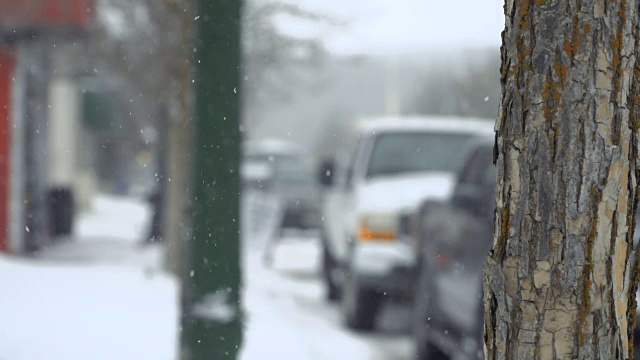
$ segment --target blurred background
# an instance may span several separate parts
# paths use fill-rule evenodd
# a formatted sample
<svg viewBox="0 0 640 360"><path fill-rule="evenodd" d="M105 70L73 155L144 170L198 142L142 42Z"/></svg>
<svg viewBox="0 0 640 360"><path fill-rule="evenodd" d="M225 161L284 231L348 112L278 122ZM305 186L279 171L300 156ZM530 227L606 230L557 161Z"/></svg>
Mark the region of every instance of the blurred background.
<svg viewBox="0 0 640 360"><path fill-rule="evenodd" d="M493 122L499 107L500 34L504 24L502 0L444 2L427 0L365 1L312 0L245 0L241 12L241 76L237 90L242 114L236 125L241 136L239 173L242 189L239 201L240 236L230 235L229 241L241 241L238 317L243 334L231 359L416 359L481 357L480 268L491 241L495 173L492 166ZM192 230L207 220L194 216L193 205L213 206L193 194L204 170L194 165L198 116L199 52L208 40L198 37L200 23L210 21L196 0L0 0L0 289L0 359L189 359L188 343L201 341L197 333L183 333L195 268L189 264L197 254ZM218 322L227 309L213 300L208 310Z"/></svg>

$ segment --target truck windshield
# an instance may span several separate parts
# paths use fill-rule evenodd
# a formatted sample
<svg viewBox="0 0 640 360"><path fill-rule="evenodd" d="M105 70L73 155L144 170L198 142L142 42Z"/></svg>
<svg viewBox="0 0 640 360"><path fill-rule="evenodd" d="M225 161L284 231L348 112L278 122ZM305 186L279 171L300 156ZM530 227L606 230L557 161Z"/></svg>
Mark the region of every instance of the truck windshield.
<svg viewBox="0 0 640 360"><path fill-rule="evenodd" d="M378 135L375 140L374 145L367 172L367 178L415 172L443 171L452 172L458 168L464 156L464 151L460 151L473 136L469 134L433 133L391 133Z"/></svg>

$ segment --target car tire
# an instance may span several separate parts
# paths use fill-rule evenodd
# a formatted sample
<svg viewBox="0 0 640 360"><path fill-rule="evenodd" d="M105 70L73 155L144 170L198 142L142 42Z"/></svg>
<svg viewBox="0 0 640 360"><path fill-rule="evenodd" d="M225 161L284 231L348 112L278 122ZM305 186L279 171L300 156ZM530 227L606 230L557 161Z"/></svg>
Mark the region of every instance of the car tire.
<svg viewBox="0 0 640 360"><path fill-rule="evenodd" d="M418 344L416 351L416 360L448 360L449 358L433 345L425 339L426 340Z"/></svg>
<svg viewBox="0 0 640 360"><path fill-rule="evenodd" d="M429 305L431 300L429 292L433 290L429 284L427 271L424 265L420 267L416 282L413 307L413 335L417 360L445 360L449 358L430 342L428 337L429 321Z"/></svg>
<svg viewBox="0 0 640 360"><path fill-rule="evenodd" d="M382 296L374 290L365 288L359 285L354 274L350 273L346 277L342 295L342 310L345 324L349 329L357 331L370 331L374 329L379 308L382 301Z"/></svg>
<svg viewBox="0 0 640 360"><path fill-rule="evenodd" d="M325 245L323 249L323 276L326 288L326 292L327 300L332 301L337 301L340 297L340 289L333 276L336 270L336 263Z"/></svg>

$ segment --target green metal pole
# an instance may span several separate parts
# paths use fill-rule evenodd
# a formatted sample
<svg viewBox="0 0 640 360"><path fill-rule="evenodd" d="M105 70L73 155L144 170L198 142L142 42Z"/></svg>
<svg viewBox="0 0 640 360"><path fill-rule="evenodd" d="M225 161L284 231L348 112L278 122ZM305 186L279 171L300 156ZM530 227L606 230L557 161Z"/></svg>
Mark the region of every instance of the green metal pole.
<svg viewBox="0 0 640 360"><path fill-rule="evenodd" d="M240 145L240 25L241 0L196 0L195 33L195 128L193 153L192 206L193 231L188 248L188 269L183 291L182 360L236 359L242 342L242 308L240 302L241 283L239 217L240 181L239 177Z"/></svg>

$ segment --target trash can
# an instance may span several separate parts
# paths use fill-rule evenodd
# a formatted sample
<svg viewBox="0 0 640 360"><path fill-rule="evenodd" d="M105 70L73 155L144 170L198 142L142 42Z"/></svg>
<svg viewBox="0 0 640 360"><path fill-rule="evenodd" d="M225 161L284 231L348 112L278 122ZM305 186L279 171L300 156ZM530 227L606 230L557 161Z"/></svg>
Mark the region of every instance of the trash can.
<svg viewBox="0 0 640 360"><path fill-rule="evenodd" d="M49 215L51 235L54 237L59 236L71 235L73 230L73 226L75 211L75 206L73 193L70 188L60 187L51 188L49 192Z"/></svg>

